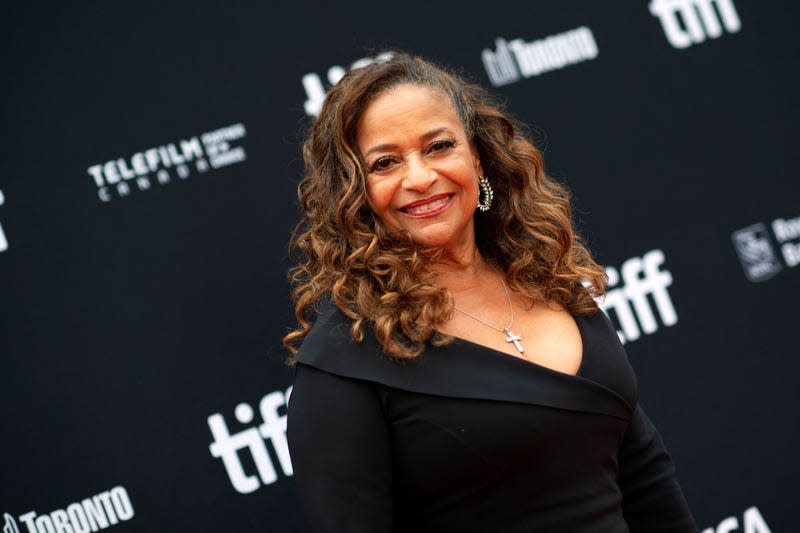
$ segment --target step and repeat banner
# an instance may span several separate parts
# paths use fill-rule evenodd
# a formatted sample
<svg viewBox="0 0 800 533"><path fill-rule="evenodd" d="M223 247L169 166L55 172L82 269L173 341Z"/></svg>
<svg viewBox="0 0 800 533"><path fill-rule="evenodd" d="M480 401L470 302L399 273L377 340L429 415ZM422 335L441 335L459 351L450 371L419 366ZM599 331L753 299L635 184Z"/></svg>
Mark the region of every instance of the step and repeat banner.
<svg viewBox="0 0 800 533"><path fill-rule="evenodd" d="M685 494L704 533L800 531L796 500L800 466L798 303L800 296L800 161L797 3L747 0L638 0L622 2L468 2L464 3L201 3L121 6L111 3L10 6L3 15L2 154L0 161L0 410L0 523L5 533L308 531L294 487L285 431L292 376L280 338L293 325L286 280L288 235L299 214L294 190L303 170L299 146L328 89L348 70L398 48L449 66L496 93L544 151L548 172L573 190L577 226L611 280L602 307L616 326L638 376L642 403L660 430L673 456Z"/></svg>

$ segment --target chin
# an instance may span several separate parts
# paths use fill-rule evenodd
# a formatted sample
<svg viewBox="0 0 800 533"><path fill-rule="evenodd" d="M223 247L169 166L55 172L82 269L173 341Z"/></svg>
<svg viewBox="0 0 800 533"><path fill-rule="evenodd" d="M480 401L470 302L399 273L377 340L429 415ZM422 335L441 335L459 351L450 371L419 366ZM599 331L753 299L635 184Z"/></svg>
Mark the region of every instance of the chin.
<svg viewBox="0 0 800 533"><path fill-rule="evenodd" d="M412 240L418 245L423 247L438 248L445 248L451 243L450 239L443 237L419 236L412 235Z"/></svg>
<svg viewBox="0 0 800 533"><path fill-rule="evenodd" d="M409 231L409 235L413 242L422 247L447 249L455 247L458 247L459 243L463 243L469 240L469 232L454 231L450 224L441 224L439 227L415 228L415 230Z"/></svg>

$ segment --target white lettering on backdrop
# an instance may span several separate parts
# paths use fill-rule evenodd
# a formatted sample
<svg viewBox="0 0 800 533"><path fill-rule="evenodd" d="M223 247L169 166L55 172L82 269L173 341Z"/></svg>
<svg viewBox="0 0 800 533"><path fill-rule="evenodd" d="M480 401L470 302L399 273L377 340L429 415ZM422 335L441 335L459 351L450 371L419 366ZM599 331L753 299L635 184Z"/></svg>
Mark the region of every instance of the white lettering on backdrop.
<svg viewBox="0 0 800 533"><path fill-rule="evenodd" d="M701 43L708 38L719 38L723 32L723 26L730 34L741 30L741 22L732 0L652 0L649 6L650 13L658 18L669 43L675 48L683 49L695 44Z"/></svg>
<svg viewBox="0 0 800 533"><path fill-rule="evenodd" d="M514 39L509 42L502 38L497 38L495 42L496 50L484 49L481 55L485 70L492 85L498 87L517 81L522 77L528 78L596 58L600 52L591 29L585 26L529 42L519 39Z"/></svg>
<svg viewBox="0 0 800 533"><path fill-rule="evenodd" d="M87 533L109 528L120 523L132 519L135 513L127 490L122 486L117 486L111 489L69 504L63 509L56 509L48 513L39 515L36 511L30 511L19 516L19 520L24 524L27 529L28 533ZM9 513L3 513L4 520L3 533L19 533L19 528L14 518Z"/></svg>
<svg viewBox="0 0 800 533"><path fill-rule="evenodd" d="M664 252L658 248L645 253L642 257L633 257L625 261L619 272L614 266L605 267L608 278L608 288L606 294L597 300L600 308L612 318L616 318L621 328L617 333L623 343L638 339L642 333L651 334L658 330L658 323L650 303L651 298L663 326L672 326L678 322L678 316L667 289L674 282L670 272L660 268L665 260Z"/></svg>
<svg viewBox="0 0 800 533"><path fill-rule="evenodd" d="M302 77L301 82L306 93L307 98L304 104L304 109L307 115L315 117L319 115L326 95L326 90L319 75L313 72L307 74ZM336 85L347 72L345 68L339 65L333 65L327 71L327 80L331 86ZM363 67L377 61L386 61L392 57L391 51L379 55L374 58L367 57L359 59L351 64L351 69Z"/></svg>
<svg viewBox="0 0 800 533"><path fill-rule="evenodd" d="M740 529L740 522L736 516L731 516L724 519L715 527L709 527L703 530L702 533L732 533L736 532L747 533L772 533L766 522L756 506L753 506L744 511Z"/></svg>
<svg viewBox="0 0 800 533"><path fill-rule="evenodd" d="M265 395L259 403L259 410L262 420L260 425L241 430L232 434L222 414L216 413L209 416L207 421L214 440L209 446L209 451L213 457L221 459L232 485L237 492L245 494L255 491L263 484L268 485L277 481L278 476L266 445L266 441L270 442L285 475L290 477L293 473L286 434L287 423L285 414L281 415L277 412L288 403L292 387L290 386L285 392L278 390ZM238 423L249 425L254 421L254 411L248 403L239 403L233 412ZM246 472L238 453L248 451L255 465L258 476Z"/></svg>
<svg viewBox="0 0 800 533"><path fill-rule="evenodd" d="M0 252L3 252L8 249L8 242L5 233L3 229L2 224L0 224ZM0 206L4 205L5 199L3 192L0 189Z"/></svg>
<svg viewBox="0 0 800 533"><path fill-rule="evenodd" d="M88 167L87 171L97 187L97 194L101 201L108 202L117 197L127 197L135 190L142 191L150 190L154 182L162 186L168 185L175 175L183 181L191 175L190 162L198 173L204 173L210 169L217 169L245 161L247 157L243 147L230 145L233 141L237 141L245 137L247 133L244 124L238 123L185 139L136 152L128 158L117 158Z"/></svg>

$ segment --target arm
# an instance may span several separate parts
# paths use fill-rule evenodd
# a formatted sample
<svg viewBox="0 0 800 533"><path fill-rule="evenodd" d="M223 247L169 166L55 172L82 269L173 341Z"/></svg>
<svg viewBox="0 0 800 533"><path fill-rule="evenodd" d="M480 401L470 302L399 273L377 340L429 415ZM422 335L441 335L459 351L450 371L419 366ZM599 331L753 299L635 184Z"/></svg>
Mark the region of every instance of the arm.
<svg viewBox="0 0 800 533"><path fill-rule="evenodd" d="M677 480L674 466L659 434L640 406L637 405L619 451L619 484L623 494L623 513L632 533L640 532L655 533L678 533L697 532L698 530Z"/></svg>
<svg viewBox="0 0 800 533"><path fill-rule="evenodd" d="M392 529L391 462L388 430L377 394L370 382L340 376L298 363L288 408L287 431L295 483L313 533L389 533Z"/></svg>

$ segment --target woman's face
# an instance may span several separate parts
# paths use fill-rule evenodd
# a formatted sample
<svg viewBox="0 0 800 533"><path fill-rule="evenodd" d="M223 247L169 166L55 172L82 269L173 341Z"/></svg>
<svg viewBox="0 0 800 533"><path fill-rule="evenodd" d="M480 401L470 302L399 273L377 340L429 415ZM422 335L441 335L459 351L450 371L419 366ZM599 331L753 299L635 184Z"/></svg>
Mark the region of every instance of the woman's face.
<svg viewBox="0 0 800 533"><path fill-rule="evenodd" d="M451 254L467 253L474 245L473 215L479 195L478 177L482 172L477 150L468 140L464 128L449 99L445 94L430 88L407 84L402 84L388 90L377 97L367 106L357 125L357 145L366 163L366 189L369 205L389 231L407 231L414 241L422 245L443 248Z"/></svg>

